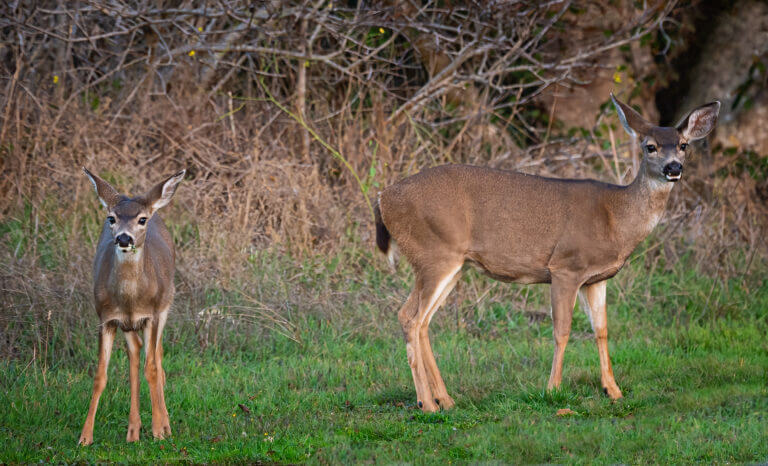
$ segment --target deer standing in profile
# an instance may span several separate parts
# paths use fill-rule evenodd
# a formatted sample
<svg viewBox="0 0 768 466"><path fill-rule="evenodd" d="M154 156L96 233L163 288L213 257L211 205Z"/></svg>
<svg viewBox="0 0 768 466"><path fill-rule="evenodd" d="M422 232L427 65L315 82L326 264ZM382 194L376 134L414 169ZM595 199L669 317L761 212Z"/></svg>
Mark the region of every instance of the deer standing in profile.
<svg viewBox="0 0 768 466"><path fill-rule="evenodd" d="M95 307L100 320L99 357L88 414L78 444L88 445L93 442L94 420L99 400L107 382L107 371L116 330L121 329L126 337L130 368L131 401L127 442L138 441L141 424L139 410L139 359L142 342L138 332L145 330L146 356L144 373L148 383L152 408L152 430L155 438L161 439L171 435L170 423L164 396L165 373L162 367L162 333L174 295L175 250L171 235L156 211L169 203L185 174L183 170L161 182L141 196L133 198L122 195L104 180L83 168L93 185L102 204L108 211L98 243L94 264L94 289Z"/></svg>
<svg viewBox="0 0 768 466"><path fill-rule="evenodd" d="M628 134L641 140L644 158L632 184L621 186L590 180L554 179L514 172L464 165L447 165L424 170L389 187L381 193L375 211L378 248L392 259L392 239L415 270L415 286L398 315L405 336L407 357L412 372L419 407L426 412L450 408L455 404L446 389L431 348L428 332L429 322L458 281L463 264L472 264L494 279L527 284L550 282L554 341L555 345L548 390L561 385L564 350L569 338L576 296L581 291L596 338L604 391L614 400L623 396L614 378L607 347L606 281L621 269L631 252L653 229L663 214L672 187L681 177L688 143L705 137L715 126L720 106L716 101L695 109L677 127L660 127L650 124L628 105L620 102L610 94L621 122Z"/></svg>

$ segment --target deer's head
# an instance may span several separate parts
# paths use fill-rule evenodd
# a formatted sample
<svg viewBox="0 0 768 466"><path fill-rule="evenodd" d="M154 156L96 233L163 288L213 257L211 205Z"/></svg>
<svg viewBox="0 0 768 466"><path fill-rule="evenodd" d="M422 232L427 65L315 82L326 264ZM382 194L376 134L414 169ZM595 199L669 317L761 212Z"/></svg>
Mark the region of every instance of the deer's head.
<svg viewBox="0 0 768 466"><path fill-rule="evenodd" d="M681 179L686 153L691 142L706 137L715 127L720 107L720 102L716 101L704 105L693 110L674 127L663 127L652 125L633 109L610 94L620 120L626 131L640 142L648 170L648 175L661 181L675 182Z"/></svg>
<svg viewBox="0 0 768 466"><path fill-rule="evenodd" d="M100 201L107 211L106 221L111 231L116 248L121 252L135 251L143 246L149 222L156 211L165 206L171 201L178 185L182 180L185 174L185 170L178 172L155 186L143 195L133 198L121 194L107 182L83 167L84 172L89 178L95 189Z"/></svg>

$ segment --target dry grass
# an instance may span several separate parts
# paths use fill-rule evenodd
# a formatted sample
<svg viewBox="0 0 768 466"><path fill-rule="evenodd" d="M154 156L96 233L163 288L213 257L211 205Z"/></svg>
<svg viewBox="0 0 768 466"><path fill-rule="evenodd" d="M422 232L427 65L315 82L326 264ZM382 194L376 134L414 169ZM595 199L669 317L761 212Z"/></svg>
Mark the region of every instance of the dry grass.
<svg viewBox="0 0 768 466"><path fill-rule="evenodd" d="M261 38L254 30L239 39L250 44L285 44L271 56L262 52L216 53L218 40L228 37L224 24L195 46L188 45L189 32L174 34L173 25L208 27L216 19L202 15L169 19L152 34L139 25L113 40L69 41L50 35L56 24L74 24L93 32L117 16L82 10L91 23L61 12L33 15L22 7L6 11L6 33L26 39L3 49L0 156L0 262L2 355L13 357L31 351L46 360L52 341L71 342L78 331L95 327L90 304L90 259L103 213L79 167L86 166L128 192L139 192L163 176L185 166L189 174L165 214L179 251L179 305L200 346L213 345L227 324L217 311L254 324L255 331L274 331L300 342L295 308L356 328L380 324L376 318L341 316L333 301L356 298L342 294L355 275L380 280L389 272L373 253L369 201L378 189L427 166L451 162L480 164L562 177L590 177L618 183L631 179L635 151L609 110L595 116L595 126L575 135L566 134L532 98L553 81L568 83L567 74L514 71L523 59L489 52L495 36L474 31L478 49L467 49L463 34L451 35L444 50L422 57L406 39L416 30L435 34L442 26L437 20L408 23L391 8L382 16L341 11L337 23L324 16L308 25L324 27L306 53L316 57L302 64L294 52L308 44L293 43L295 21L306 20L308 5L298 1L292 14L274 23L260 23L275 37ZM758 193L763 179L723 162L705 148L686 168L686 180L673 192L668 213L653 240L643 245L647 272L673 266L682 256L721 282L748 276L751 267L766 256L766 209ZM504 291L489 281L473 281L459 290L455 303L511 300L536 315L545 305L518 291ZM558 67L600 57L596 50L628 43L641 34L628 28L607 39L600 33L584 37L584 47L557 58ZM516 39L531 39L535 26L546 27L541 50L550 52L559 34L551 13L534 9L517 17ZM665 11L637 11L632 24L642 28L654 28ZM484 60L509 68L497 87L477 85L494 68ZM173 66L150 60L165 42L176 54ZM439 63L453 63L470 52L479 54L448 72ZM319 58L341 43L346 44L332 64ZM378 298L382 308L395 308L403 295ZM382 289L405 291L405 283L389 281ZM352 24L345 41L333 35ZM28 19L38 30L10 20ZM474 28L484 18L467 15ZM332 258L340 258L332 271L325 269ZM431 19L446 14L435 7ZM643 280L643 276L626 276L625 281Z"/></svg>

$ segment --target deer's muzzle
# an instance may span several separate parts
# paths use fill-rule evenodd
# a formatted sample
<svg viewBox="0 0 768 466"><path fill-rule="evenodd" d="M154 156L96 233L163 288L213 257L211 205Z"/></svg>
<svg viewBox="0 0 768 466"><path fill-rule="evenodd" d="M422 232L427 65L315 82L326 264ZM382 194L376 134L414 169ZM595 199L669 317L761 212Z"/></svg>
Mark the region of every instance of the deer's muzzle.
<svg viewBox="0 0 768 466"><path fill-rule="evenodd" d="M680 180L683 168L682 164L676 161L674 161L664 166L663 173L668 181L675 181Z"/></svg>
<svg viewBox="0 0 768 466"><path fill-rule="evenodd" d="M127 248L134 243L134 241L132 237L124 233L122 233L116 237L115 244L121 247L122 248Z"/></svg>

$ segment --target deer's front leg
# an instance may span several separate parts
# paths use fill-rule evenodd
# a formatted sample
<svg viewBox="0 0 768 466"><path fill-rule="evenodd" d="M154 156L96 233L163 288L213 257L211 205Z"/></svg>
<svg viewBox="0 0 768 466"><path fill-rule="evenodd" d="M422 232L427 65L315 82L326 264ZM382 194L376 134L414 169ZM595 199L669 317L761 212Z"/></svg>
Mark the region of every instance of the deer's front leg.
<svg viewBox="0 0 768 466"><path fill-rule="evenodd" d="M131 400L128 431L126 438L127 442L134 442L139 440L141 423L139 407L140 389L140 376L139 372L140 356L140 350L142 346L141 337L134 331L124 332L128 347Z"/></svg>
<svg viewBox="0 0 768 466"><path fill-rule="evenodd" d="M553 276L551 286L551 296L553 327L553 331L555 346L552 366L548 386L548 391L560 386L562 378L562 371L564 356L564 352L568 342L571 328L572 316L579 285L566 278L561 278Z"/></svg>
<svg viewBox="0 0 768 466"><path fill-rule="evenodd" d="M162 367L162 354L161 339L167 310L156 315L149 324L145 331L146 349L145 374L149 387L152 410L152 426L153 436L157 439L162 439L171 435L170 424L164 397L164 373Z"/></svg>
<svg viewBox="0 0 768 466"><path fill-rule="evenodd" d="M615 381L608 350L607 337L606 286L606 280L590 285L584 287L583 292L588 305L586 310L590 319L595 336L598 350L601 372L601 380L602 386L608 396L613 399L617 399L622 397L622 393Z"/></svg>
<svg viewBox="0 0 768 466"><path fill-rule="evenodd" d="M106 385L107 379L107 372L116 329L112 326L108 326L100 325L99 354L98 365L94 379L92 396L86 420L80 437L78 443L83 446L93 444L93 432L96 412L100 397Z"/></svg>

